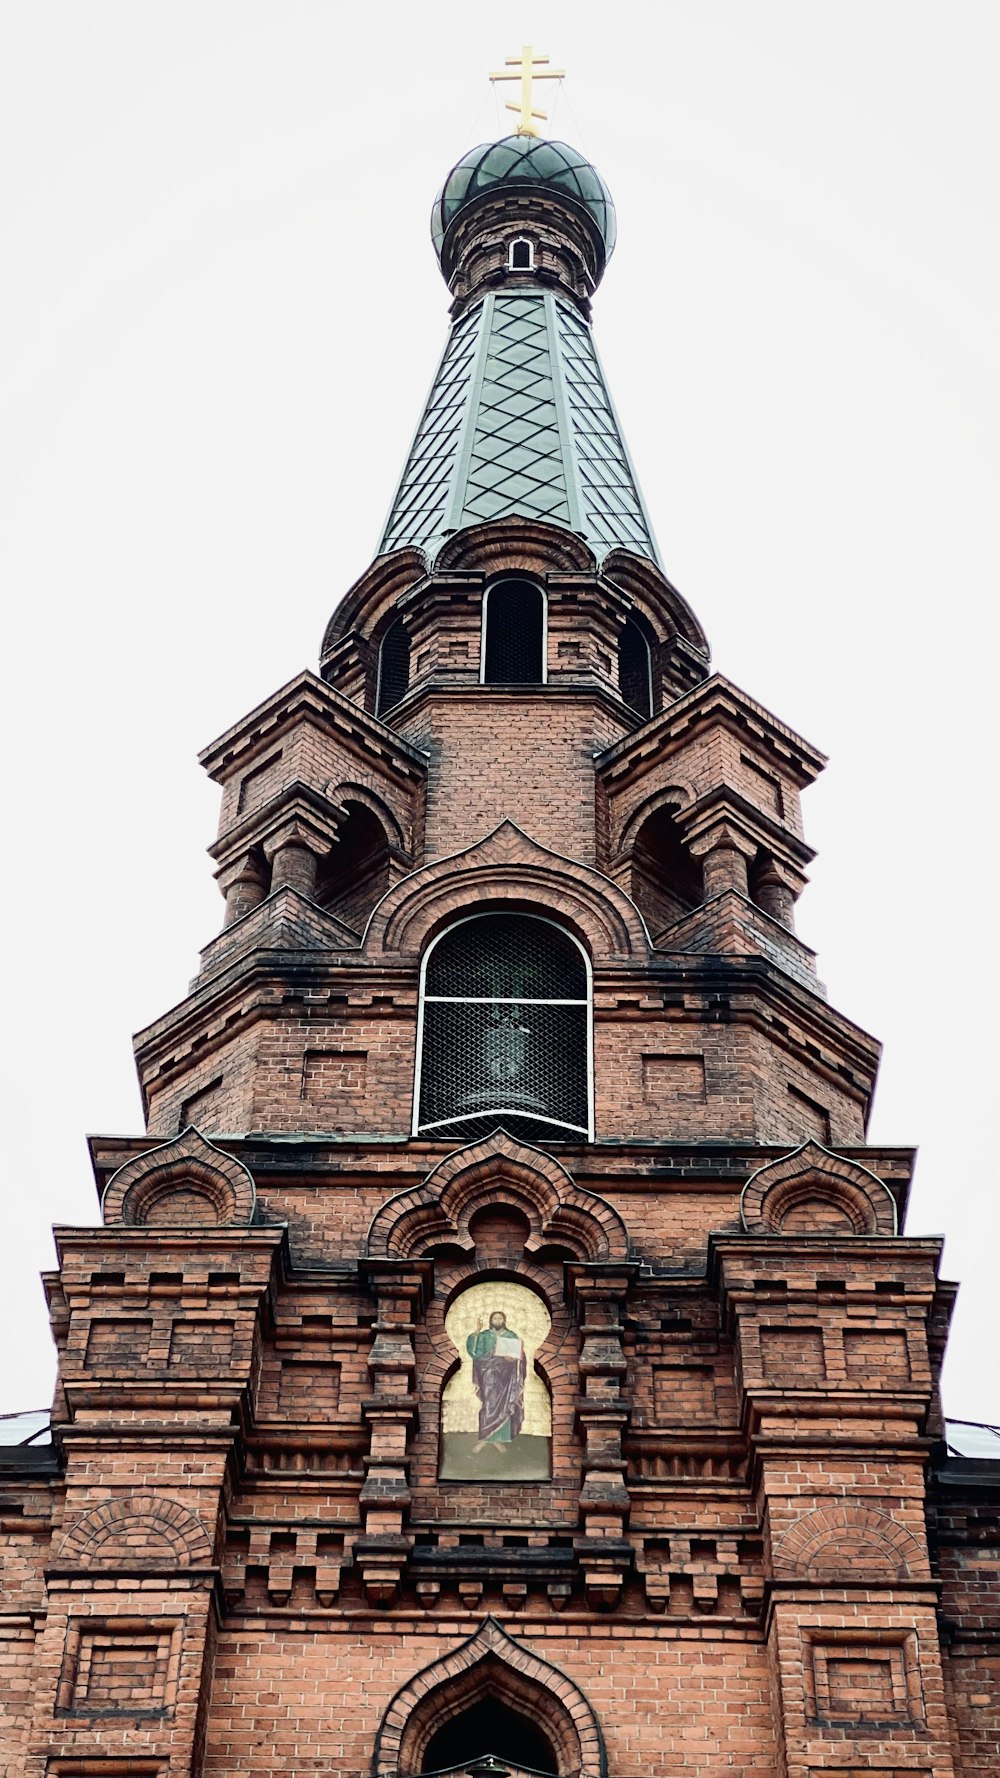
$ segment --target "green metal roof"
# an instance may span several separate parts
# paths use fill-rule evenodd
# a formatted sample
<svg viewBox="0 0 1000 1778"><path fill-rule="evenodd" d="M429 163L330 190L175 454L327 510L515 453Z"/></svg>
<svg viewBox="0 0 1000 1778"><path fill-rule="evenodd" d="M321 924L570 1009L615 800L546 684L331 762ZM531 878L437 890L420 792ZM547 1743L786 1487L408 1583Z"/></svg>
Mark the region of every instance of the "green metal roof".
<svg viewBox="0 0 1000 1778"><path fill-rule="evenodd" d="M656 546L605 382L588 323L574 306L550 291L523 289L489 294L456 319L400 483L380 545L380 554L415 544L432 558L446 539L459 529L501 517L524 516L560 525L582 536L599 558L618 545L659 562Z"/></svg>
<svg viewBox="0 0 1000 1778"><path fill-rule="evenodd" d="M431 232L439 258L448 228L459 212L485 193L505 186L517 191L541 189L568 199L574 208L586 214L605 262L613 252L616 236L616 214L609 190L595 168L576 150L561 141L515 134L468 151L450 171L432 209Z"/></svg>

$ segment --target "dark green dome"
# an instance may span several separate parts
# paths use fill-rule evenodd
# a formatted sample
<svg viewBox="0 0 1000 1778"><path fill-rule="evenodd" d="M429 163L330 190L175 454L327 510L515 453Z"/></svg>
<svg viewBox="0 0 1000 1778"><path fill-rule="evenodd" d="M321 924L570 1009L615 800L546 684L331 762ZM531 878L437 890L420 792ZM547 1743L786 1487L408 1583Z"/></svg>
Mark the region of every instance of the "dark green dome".
<svg viewBox="0 0 1000 1778"><path fill-rule="evenodd" d="M432 210L431 233L440 260L448 229L460 212L487 192L506 187L517 193L534 188L563 196L588 219L604 262L610 257L616 241L616 221L614 205L608 189L594 167L574 149L559 141L524 135L512 135L492 143L480 145L466 153L449 172Z"/></svg>

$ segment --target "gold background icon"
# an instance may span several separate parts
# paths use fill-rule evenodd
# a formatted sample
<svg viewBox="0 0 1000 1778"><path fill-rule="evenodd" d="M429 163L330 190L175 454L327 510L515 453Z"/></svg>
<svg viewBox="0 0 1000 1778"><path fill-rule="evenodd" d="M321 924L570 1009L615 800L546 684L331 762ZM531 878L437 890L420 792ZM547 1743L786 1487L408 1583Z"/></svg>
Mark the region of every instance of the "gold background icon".
<svg viewBox="0 0 1000 1778"><path fill-rule="evenodd" d="M486 1326L493 1311L503 1311L508 1325L523 1340L528 1364L525 1382L523 1435L551 1437L551 1403L546 1385L534 1369L534 1355L548 1334L552 1319L540 1298L524 1286L505 1279L473 1284L455 1300L445 1317L445 1331L460 1354L461 1366L446 1385L442 1399L442 1430L445 1434L477 1432L480 1401L473 1387L472 1360L466 1349L467 1336Z"/></svg>

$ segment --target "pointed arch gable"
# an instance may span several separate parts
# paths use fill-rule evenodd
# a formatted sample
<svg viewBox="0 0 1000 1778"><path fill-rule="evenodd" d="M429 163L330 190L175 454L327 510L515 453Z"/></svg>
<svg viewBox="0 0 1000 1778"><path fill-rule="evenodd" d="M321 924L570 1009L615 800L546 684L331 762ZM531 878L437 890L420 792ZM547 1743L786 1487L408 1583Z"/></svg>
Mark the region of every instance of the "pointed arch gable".
<svg viewBox="0 0 1000 1778"><path fill-rule="evenodd" d="M444 1241L471 1251L474 1245L468 1226L473 1213L488 1204L505 1204L524 1213L532 1230L525 1249L529 1256L541 1246L555 1244L569 1247L581 1260L623 1262L628 1259L628 1238L624 1223L612 1206L596 1194L579 1187L557 1160L498 1129L491 1137L466 1146L445 1157L418 1186L395 1196L379 1209L370 1226L367 1244L368 1257L413 1258Z"/></svg>
<svg viewBox="0 0 1000 1778"><path fill-rule="evenodd" d="M458 917L467 909L482 912L490 904L544 911L580 935L595 962L647 957L650 942L641 914L623 890L595 869L569 860L537 843L507 819L485 839L468 848L420 868L393 886L374 910L364 938L364 949L370 956L419 956L428 940L445 919Z"/></svg>
<svg viewBox="0 0 1000 1778"><path fill-rule="evenodd" d="M473 1636L426 1667L398 1690L387 1707L377 1734L371 1778L394 1778L419 1771L432 1731L490 1691L537 1724L553 1747L561 1778L607 1778L607 1758L599 1721L585 1694L567 1674L514 1639L492 1615Z"/></svg>
<svg viewBox="0 0 1000 1778"><path fill-rule="evenodd" d="M741 1219L744 1229L750 1234L773 1234L786 1232L786 1219L796 1212L807 1218L810 1206L841 1214L848 1233L865 1236L897 1234L897 1207L887 1185L867 1168L829 1150L813 1139L790 1153L764 1165L748 1179L741 1196ZM819 1214L815 1233L831 1233ZM803 1225L797 1232L809 1232Z"/></svg>
<svg viewBox="0 0 1000 1778"><path fill-rule="evenodd" d="M151 1221L186 1225L190 1223L249 1224L255 1214L256 1196L253 1177L243 1164L208 1140L195 1126L189 1126L174 1139L142 1153L125 1163L109 1180L101 1200L104 1223L144 1224Z"/></svg>

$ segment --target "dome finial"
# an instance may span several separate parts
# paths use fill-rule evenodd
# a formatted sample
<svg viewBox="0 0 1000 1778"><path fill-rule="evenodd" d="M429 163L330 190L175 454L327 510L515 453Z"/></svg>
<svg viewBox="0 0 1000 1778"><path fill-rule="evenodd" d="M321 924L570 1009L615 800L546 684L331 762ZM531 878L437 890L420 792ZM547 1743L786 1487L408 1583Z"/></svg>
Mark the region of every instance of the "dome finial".
<svg viewBox="0 0 1000 1778"><path fill-rule="evenodd" d="M524 46L519 57L505 57L505 71L490 73L490 83L519 80L521 84L520 103L505 102L505 108L520 115L515 134L537 138L539 132L534 126L534 120L547 121L547 112L533 108L532 79L561 81L565 76L562 70L548 69L549 56L540 54L535 57L531 46Z"/></svg>

